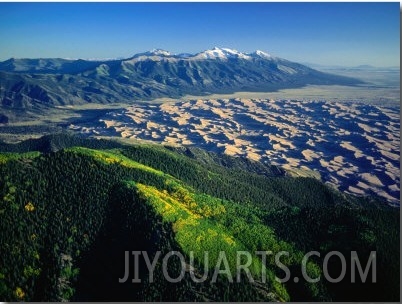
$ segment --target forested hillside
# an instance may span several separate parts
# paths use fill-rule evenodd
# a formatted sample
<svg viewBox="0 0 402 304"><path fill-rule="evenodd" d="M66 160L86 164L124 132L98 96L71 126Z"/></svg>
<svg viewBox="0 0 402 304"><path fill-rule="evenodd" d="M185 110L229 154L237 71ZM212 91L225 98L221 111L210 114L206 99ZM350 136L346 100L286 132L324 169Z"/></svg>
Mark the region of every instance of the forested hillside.
<svg viewBox="0 0 402 304"><path fill-rule="evenodd" d="M399 301L399 227L400 223L399 210L372 198L361 198L340 193L311 178L292 178L278 167L209 153L196 149L178 149L155 145L140 144L128 146L109 141L87 140L59 135L13 145L1 144L0 163L0 299L4 301L55 301L66 300L89 301L191 301L195 300L234 301ZM156 266L152 284L144 260L140 259L139 275L142 283L132 283L133 271L126 283L118 283L124 273L125 251L146 251L151 258L159 251L164 254L174 250L182 253L186 261L190 261L190 252L194 252L195 270L187 265L184 279L177 283L168 283L163 276L161 258ZM316 283L308 283L301 277L302 256L313 250L320 252L321 257L312 257L307 265L307 272L312 278L322 274L323 259L330 251L341 251L346 258L348 269L344 280L339 283L329 283L323 279ZM236 251L247 251L253 254L250 269L256 282L251 282L244 276L241 283L230 283L226 275L219 275L216 284L210 281L221 250L226 253L229 268L235 277ZM364 268L371 251L376 251L377 283L350 283L350 251L356 251ZM255 251L289 251L289 256L280 260L290 269L292 280L280 284L274 277L284 278L284 271L275 265L274 256L267 256L266 284L262 282L261 257ZM179 260L172 258L168 266L172 278L177 277L181 269ZM340 270L339 259L329 259L329 271L333 277L338 277ZM194 283L190 275L201 276L207 268L211 274L204 283ZM205 265L203 255L208 250L209 264ZM292 279L297 276L299 283Z"/></svg>

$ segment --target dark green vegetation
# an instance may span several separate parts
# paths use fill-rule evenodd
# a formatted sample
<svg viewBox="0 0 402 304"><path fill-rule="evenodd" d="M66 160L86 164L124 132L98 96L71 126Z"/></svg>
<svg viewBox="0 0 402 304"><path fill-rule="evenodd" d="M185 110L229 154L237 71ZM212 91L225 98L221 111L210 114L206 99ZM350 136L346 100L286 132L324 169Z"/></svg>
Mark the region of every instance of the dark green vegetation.
<svg viewBox="0 0 402 304"><path fill-rule="evenodd" d="M194 57L184 58L173 55L156 55L152 53L136 54L131 58L121 60L103 61L70 60L62 59L10 59L0 63L0 100L3 114L0 118L0 122L7 122L9 114L14 121L17 117L13 115L15 111L31 114L37 112L42 112L51 107L63 105L76 105L90 103L131 103L136 100L147 100L166 96L177 98L187 95L207 95L213 93L231 93L241 91L274 91L280 89L301 87L309 84L326 85L355 85L363 83L353 78L324 73L293 62L278 58L268 58L253 54L249 59L236 58L222 59L198 59Z"/></svg>
<svg viewBox="0 0 402 304"><path fill-rule="evenodd" d="M2 144L0 159L0 300L50 301L67 300L117 301L168 300L274 301L278 300L399 301L399 210L375 200L344 195L327 187L318 181L310 178L292 178L276 167L209 153L196 149L179 149L153 145L123 146L113 142L82 139L61 135L29 141L15 146ZM163 277L160 262L156 266L154 283L150 284L144 262L141 258L140 276L143 283L131 283L132 273L127 283L117 283L124 273L124 253L128 250L147 251L151 259L159 249L163 254L173 250L181 251L189 262L189 251L194 251L196 274L202 275L204 271L202 253L208 250L210 257L209 267L214 267L219 251L225 251L230 269L234 268L235 250L245 250L253 253L257 250L288 251L290 257L280 259L290 269L292 277L301 277L301 260L306 252L313 250L321 252L321 258L312 259L306 269L313 278L322 273L323 257L331 250L341 251L345 256L349 267L343 283L332 284L324 280L313 285L304 281L280 284L272 278L276 275L282 278L285 274L274 262L272 257L267 259L267 283L263 284L260 279L261 262L258 256L253 256L251 271L257 282L229 283L225 275L219 276L216 285L208 281L201 284L192 282L188 271L181 282L175 284L167 282ZM350 254L352 250L357 252L364 268L370 251L377 251L377 283L350 283ZM168 269L172 277L177 277L180 268L178 260L172 259ZM331 277L338 277L340 270L335 257L329 264Z"/></svg>

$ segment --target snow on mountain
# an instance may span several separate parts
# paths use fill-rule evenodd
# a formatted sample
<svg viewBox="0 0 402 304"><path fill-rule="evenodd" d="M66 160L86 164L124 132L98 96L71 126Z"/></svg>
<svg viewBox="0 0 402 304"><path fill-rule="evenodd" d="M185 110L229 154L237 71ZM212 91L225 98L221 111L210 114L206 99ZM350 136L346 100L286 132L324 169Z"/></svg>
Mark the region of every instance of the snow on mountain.
<svg viewBox="0 0 402 304"><path fill-rule="evenodd" d="M130 60L132 62L147 60L162 61L176 61L181 59L188 60L197 60L218 59L222 60L233 59L239 59L250 60L254 58L267 59L269 60L274 58L269 54L262 51L258 50L252 53L243 53L233 49L227 48L223 48L215 47L212 49L206 50L202 52L194 54L187 53L173 54L165 50L160 49L156 49L142 53L137 54L133 56Z"/></svg>
<svg viewBox="0 0 402 304"><path fill-rule="evenodd" d="M132 57L127 60L125 60L126 63L130 63L132 64L136 62L149 60L158 61L175 61L177 60L176 56L173 55L168 51L161 49L154 49L149 51L141 53L136 54Z"/></svg>
<svg viewBox="0 0 402 304"><path fill-rule="evenodd" d="M135 54L132 58L147 57L158 56L165 57L169 57L173 55L168 51L161 49L154 49L152 50L140 53Z"/></svg>
<svg viewBox="0 0 402 304"><path fill-rule="evenodd" d="M204 51L193 56L192 58L195 59L223 59L236 58L247 59L251 59L251 57L250 56L240 52L239 51L227 48L222 48L214 47L213 49Z"/></svg>
<svg viewBox="0 0 402 304"><path fill-rule="evenodd" d="M171 53L168 51L161 49L154 49L146 53L149 53L150 55L161 56L171 56Z"/></svg>
<svg viewBox="0 0 402 304"><path fill-rule="evenodd" d="M253 57L258 57L266 59L271 59L272 57L271 55L260 50L256 50L255 52L248 54Z"/></svg>

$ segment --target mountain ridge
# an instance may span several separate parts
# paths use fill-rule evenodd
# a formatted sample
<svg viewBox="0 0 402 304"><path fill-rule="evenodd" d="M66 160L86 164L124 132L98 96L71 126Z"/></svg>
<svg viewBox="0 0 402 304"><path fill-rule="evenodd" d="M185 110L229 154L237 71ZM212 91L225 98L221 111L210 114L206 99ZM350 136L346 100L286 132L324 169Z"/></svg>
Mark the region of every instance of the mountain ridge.
<svg viewBox="0 0 402 304"><path fill-rule="evenodd" d="M13 153L0 153L0 190L2 194L0 243L4 251L1 260L0 297L9 301L173 301L289 301L394 301L399 299L399 210L385 205L379 201L343 194L312 178L295 178L287 176L263 176L255 174L254 170L233 170L222 165L225 159L204 163L207 154L190 155L156 145L111 146L105 141L99 141L95 150L93 139L87 142L57 135L52 141L47 137L35 147L31 145ZM160 262L155 269L153 284L147 279L146 268L140 268L141 283L120 283L126 252L144 251L153 256L157 250L164 254L173 251L181 252L187 262L190 254L194 252L193 270L197 275L214 269L220 251L226 253L231 274L220 274L217 281L193 282L188 271L180 282L171 284L164 278ZM303 256L314 249L321 253L306 265L308 273L315 277L322 275L327 255L336 250L346 257L355 250L364 266L372 250L377 250L377 282L351 283L346 279L336 285L323 279L315 285L307 282L300 271ZM287 251L290 255L282 262L290 271L291 279L281 283L274 278L283 274L283 269L271 259L267 259L265 274L261 273L261 257L256 254L257 250ZM238 285L229 279L235 276L236 254L238 250L250 252L254 267L250 268L256 284L244 277ZM341 269L336 260L329 258L328 270L331 275L339 274ZM181 269L180 264L169 263L168 273L178 274ZM61 149L50 149L41 145L51 142ZM202 255L209 252L210 261L205 263ZM292 277L302 278L296 285ZM38 148L44 152L32 152ZM261 283L264 274L266 281Z"/></svg>
<svg viewBox="0 0 402 304"><path fill-rule="evenodd" d="M249 59L257 57L267 58L269 57L274 58L278 58L280 57L275 57L261 50L256 50L252 52L247 53L238 51L234 49L217 47L216 46L211 49L204 50L200 52L194 53L173 53L169 51L159 48L157 48L143 52L137 53L131 56L126 57L106 58L75 58L53 57L42 57L38 58L22 57L20 58L12 57L3 61L0 61L0 70L2 70L6 65L3 66L3 63L9 63L17 61L25 61L30 60L34 61L47 60L76 61L84 61L99 62L129 60L136 57L145 56L157 56L166 57L185 58L200 59L199 55L207 54L211 54L215 52L225 53L234 57L233 55L236 55L240 57L248 57Z"/></svg>
<svg viewBox="0 0 402 304"><path fill-rule="evenodd" d="M190 56L181 54L173 55L163 49L137 54L129 58L122 59L98 61L62 59L10 59L0 63L0 94L1 108L5 110L24 109L34 109L64 105L73 105L91 103L130 103L136 100L147 100L164 97L179 98L185 95L206 95L216 93L233 93L239 91L275 91L279 89L302 87L310 84L321 85L358 85L363 82L353 78L324 73L298 63L275 57L261 51L247 54L226 48L213 48Z"/></svg>

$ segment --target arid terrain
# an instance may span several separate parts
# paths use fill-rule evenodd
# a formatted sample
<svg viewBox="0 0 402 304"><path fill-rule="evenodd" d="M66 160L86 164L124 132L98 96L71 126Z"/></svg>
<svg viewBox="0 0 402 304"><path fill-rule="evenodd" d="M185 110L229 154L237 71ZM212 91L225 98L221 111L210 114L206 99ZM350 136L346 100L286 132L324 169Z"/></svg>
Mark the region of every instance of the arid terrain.
<svg viewBox="0 0 402 304"><path fill-rule="evenodd" d="M110 111L96 122L71 124L69 129L94 136L117 136L130 139L139 139L175 145L191 145L236 156L240 156L281 165L295 175L314 176L335 187L347 192L362 195L375 193L392 203L398 203L400 184L399 155L400 135L399 109L359 103L330 101L312 101L235 98L231 99L204 99L167 102L160 104L139 103L121 110Z"/></svg>

